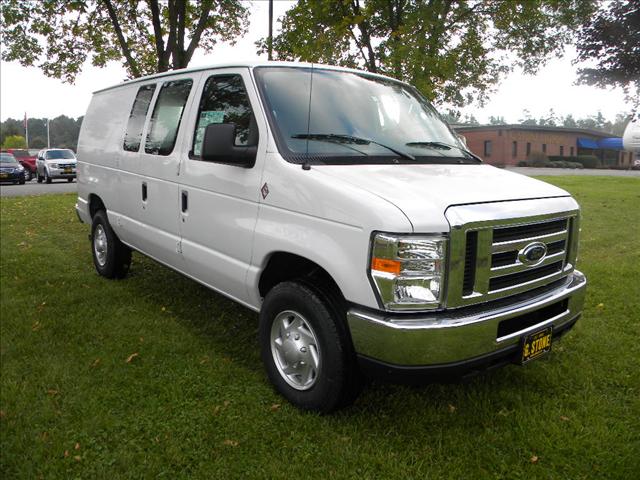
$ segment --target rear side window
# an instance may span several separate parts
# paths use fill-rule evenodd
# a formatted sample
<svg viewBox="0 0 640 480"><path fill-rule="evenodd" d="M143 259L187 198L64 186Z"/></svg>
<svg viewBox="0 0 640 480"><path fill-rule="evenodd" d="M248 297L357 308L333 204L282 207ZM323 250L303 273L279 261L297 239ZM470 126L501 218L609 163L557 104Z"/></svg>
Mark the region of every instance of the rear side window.
<svg viewBox="0 0 640 480"><path fill-rule="evenodd" d="M198 118L193 143L193 157L200 157L205 128L213 123L232 123L236 125L235 145L240 146L253 145L257 144L258 132L249 99L241 75L219 75L208 78L204 88L198 111Z"/></svg>
<svg viewBox="0 0 640 480"><path fill-rule="evenodd" d="M175 143L179 126L189 93L192 86L192 80L189 79L185 80L169 81L164 83L157 99L150 122L150 125L145 144L145 152L150 154L169 155L173 150Z"/></svg>
<svg viewBox="0 0 640 480"><path fill-rule="evenodd" d="M124 150L129 151L137 152L140 146L143 129L146 117L155 89L155 84L143 86L139 89L132 107L125 134L124 142L123 146Z"/></svg>

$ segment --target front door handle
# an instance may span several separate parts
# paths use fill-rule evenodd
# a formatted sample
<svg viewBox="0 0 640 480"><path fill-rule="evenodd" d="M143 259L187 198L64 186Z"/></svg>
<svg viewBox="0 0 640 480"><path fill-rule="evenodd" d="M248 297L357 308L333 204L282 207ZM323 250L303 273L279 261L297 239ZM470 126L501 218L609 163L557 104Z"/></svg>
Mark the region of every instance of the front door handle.
<svg viewBox="0 0 640 480"><path fill-rule="evenodd" d="M145 202L146 202L147 198L147 184L148 183L144 182L142 184L142 201Z"/></svg>
<svg viewBox="0 0 640 480"><path fill-rule="evenodd" d="M186 190L182 190L181 195L181 209L183 213L186 213L188 209L188 193Z"/></svg>

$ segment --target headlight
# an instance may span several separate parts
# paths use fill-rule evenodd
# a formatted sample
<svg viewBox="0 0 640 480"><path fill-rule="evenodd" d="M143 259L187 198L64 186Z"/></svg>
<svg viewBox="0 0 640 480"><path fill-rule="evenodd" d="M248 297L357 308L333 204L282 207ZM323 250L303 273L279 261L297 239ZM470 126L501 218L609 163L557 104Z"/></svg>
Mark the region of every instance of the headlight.
<svg viewBox="0 0 640 480"><path fill-rule="evenodd" d="M56 169L58 168L58 164L56 163L51 163L48 165L52 168Z"/></svg>
<svg viewBox="0 0 640 480"><path fill-rule="evenodd" d="M442 304L447 238L441 235L411 235L403 236L391 234L379 233L374 236L371 252L370 274L384 308L388 310L416 310L437 308Z"/></svg>
<svg viewBox="0 0 640 480"><path fill-rule="evenodd" d="M25 168L21 165L19 165L16 170L19 172L23 171L24 169Z"/></svg>

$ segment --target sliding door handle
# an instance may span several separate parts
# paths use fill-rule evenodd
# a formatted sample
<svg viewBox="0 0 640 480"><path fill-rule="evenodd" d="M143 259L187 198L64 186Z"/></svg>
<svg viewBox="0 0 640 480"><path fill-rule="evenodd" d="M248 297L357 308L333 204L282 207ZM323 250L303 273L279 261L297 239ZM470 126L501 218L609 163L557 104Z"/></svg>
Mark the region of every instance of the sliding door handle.
<svg viewBox="0 0 640 480"><path fill-rule="evenodd" d="M186 190L182 190L181 193L181 212L186 213L188 209L188 193Z"/></svg>
<svg viewBox="0 0 640 480"><path fill-rule="evenodd" d="M146 182L142 182L142 201L145 202L146 202L147 198L147 184Z"/></svg>

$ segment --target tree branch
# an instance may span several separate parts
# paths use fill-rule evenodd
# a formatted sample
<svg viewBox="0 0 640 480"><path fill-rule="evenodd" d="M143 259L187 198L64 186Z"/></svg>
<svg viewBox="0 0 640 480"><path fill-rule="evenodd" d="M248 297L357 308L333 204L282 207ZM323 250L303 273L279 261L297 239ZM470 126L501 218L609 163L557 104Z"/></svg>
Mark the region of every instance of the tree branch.
<svg viewBox="0 0 640 480"><path fill-rule="evenodd" d="M134 77L139 77L141 74L137 63L133 57L132 52L128 45L124 35L111 0L102 0L106 7L110 18L118 39L122 52L126 59L131 72Z"/></svg>
<svg viewBox="0 0 640 480"><path fill-rule="evenodd" d="M212 0L205 0L202 4L202 9L198 23L194 31L190 42L187 48L184 58L185 63L189 63L193 54L199 43L203 32L207 24L212 6Z"/></svg>
<svg viewBox="0 0 640 480"><path fill-rule="evenodd" d="M165 59L165 47L162 32L162 28L160 18L160 9L158 4L158 0L146 0L149 6L151 11L153 30L154 28L154 36L156 53L158 60L158 71L163 72L168 69L168 65Z"/></svg>

